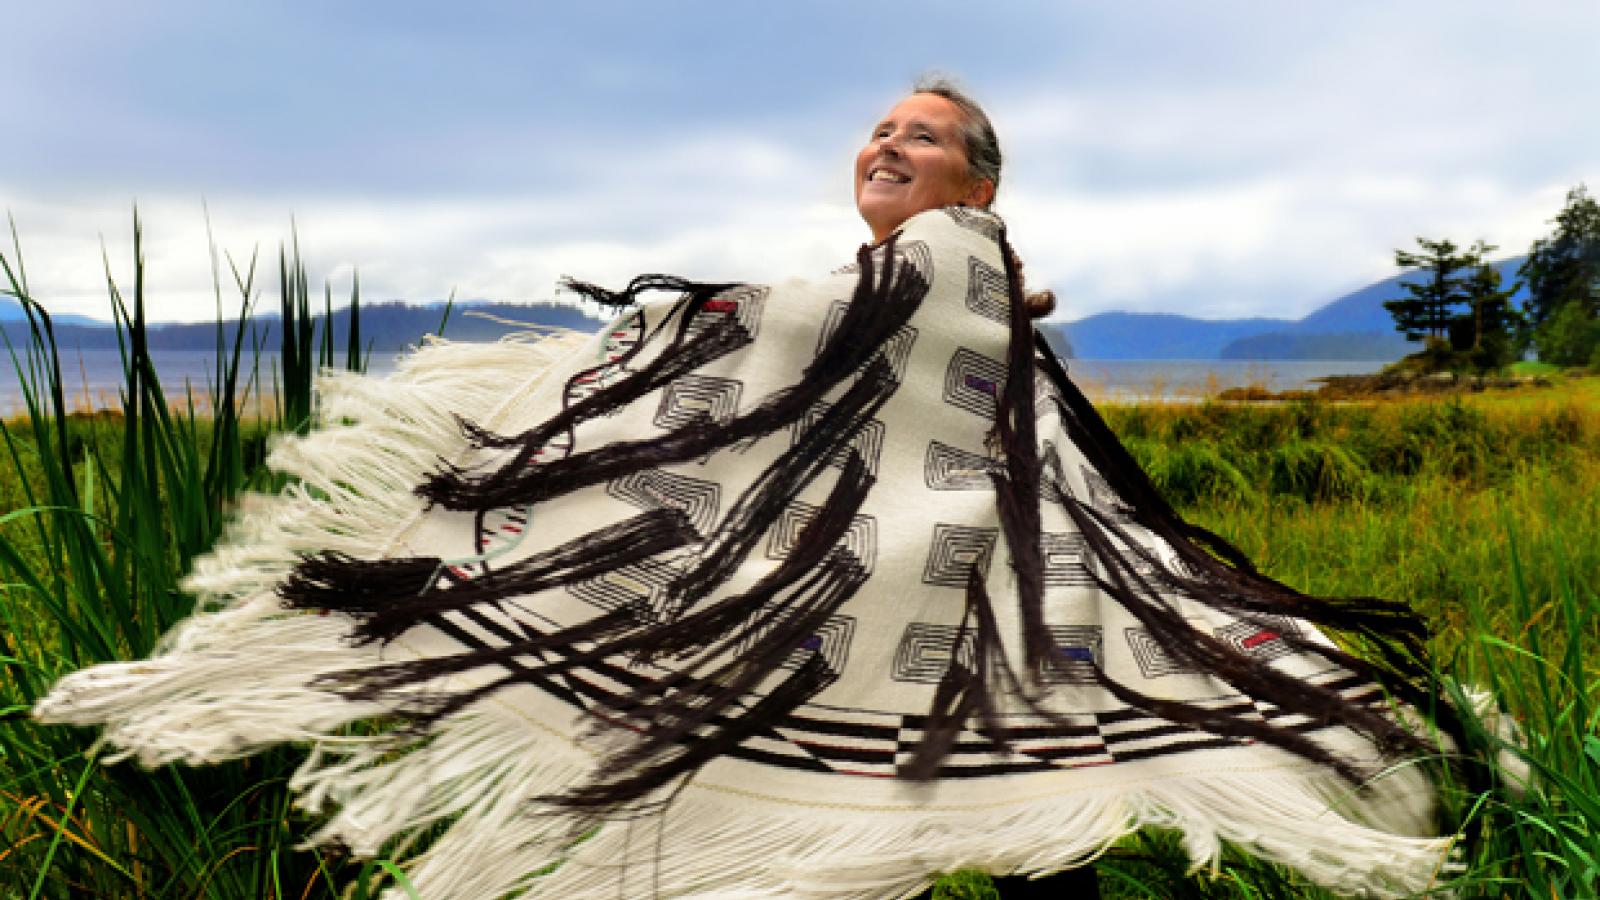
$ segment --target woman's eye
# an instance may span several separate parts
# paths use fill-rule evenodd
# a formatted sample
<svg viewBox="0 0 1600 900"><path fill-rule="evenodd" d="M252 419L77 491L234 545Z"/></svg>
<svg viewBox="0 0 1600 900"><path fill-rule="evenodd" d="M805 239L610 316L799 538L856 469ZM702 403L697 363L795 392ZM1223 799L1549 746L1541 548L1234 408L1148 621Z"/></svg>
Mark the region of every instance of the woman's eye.
<svg viewBox="0 0 1600 900"><path fill-rule="evenodd" d="M934 135L924 132L917 135L917 139L927 143L935 143Z"/></svg>

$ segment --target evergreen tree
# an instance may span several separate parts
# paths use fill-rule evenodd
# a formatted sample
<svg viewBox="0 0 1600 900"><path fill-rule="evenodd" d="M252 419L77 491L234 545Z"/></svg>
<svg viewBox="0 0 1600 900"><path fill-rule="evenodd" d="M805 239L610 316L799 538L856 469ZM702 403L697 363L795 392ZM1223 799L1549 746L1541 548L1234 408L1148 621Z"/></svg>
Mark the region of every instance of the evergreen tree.
<svg viewBox="0 0 1600 900"><path fill-rule="evenodd" d="M1498 248L1480 240L1468 252L1471 270L1461 285L1467 311L1459 317L1463 325L1454 331L1464 335L1466 339L1452 342L1457 349L1482 353L1488 343L1510 347L1512 331L1521 323L1522 313L1511 305L1510 301L1520 287L1520 282L1514 282L1508 289L1502 289L1502 277L1497 267L1484 258Z"/></svg>
<svg viewBox="0 0 1600 900"><path fill-rule="evenodd" d="M1429 240L1418 236L1417 241L1423 252L1395 251L1396 264L1403 268L1415 269L1420 278L1406 281L1400 285L1407 296L1383 302L1384 307L1394 316L1397 330L1405 334L1408 341L1419 341L1429 338L1442 339L1448 334L1456 307L1466 302L1464 270L1479 262L1469 251L1462 252L1451 240Z"/></svg>
<svg viewBox="0 0 1600 900"><path fill-rule="evenodd" d="M1580 184L1568 193L1565 206L1553 221L1556 227L1553 234L1535 241L1519 274L1527 283L1529 292L1526 308L1530 320L1536 326L1546 321L1561 307L1570 302L1579 303L1592 316L1600 311L1600 203L1590 196L1585 185Z"/></svg>
<svg viewBox="0 0 1600 900"><path fill-rule="evenodd" d="M1591 363L1600 353L1600 318L1580 301L1572 300L1562 304L1536 329L1534 338L1541 361L1561 366L1579 366Z"/></svg>

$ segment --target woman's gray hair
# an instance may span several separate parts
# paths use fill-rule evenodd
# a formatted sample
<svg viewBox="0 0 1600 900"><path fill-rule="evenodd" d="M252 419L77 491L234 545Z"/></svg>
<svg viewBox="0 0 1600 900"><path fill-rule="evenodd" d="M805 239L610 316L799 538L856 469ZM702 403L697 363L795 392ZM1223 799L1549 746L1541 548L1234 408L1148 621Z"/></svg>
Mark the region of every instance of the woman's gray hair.
<svg viewBox="0 0 1600 900"><path fill-rule="evenodd" d="M930 94L944 98L956 106L962 115L962 133L965 152L969 162L969 175L973 180L989 179L997 191L1000 184L1002 157L997 136L990 120L984 110L949 79L942 76L926 76L918 79L913 88L913 93ZM1025 303L1031 318L1044 318L1054 310L1057 301L1052 290L1028 291L1023 287ZM1019 285L1021 277L1021 262L1013 255L1012 260L1018 271ZM1008 244L1005 252L1012 253Z"/></svg>
<svg viewBox="0 0 1600 900"><path fill-rule="evenodd" d="M998 191L1001 178L1002 156L997 136L988 116L980 106L949 79L942 76L927 76L917 80L912 93L930 94L944 98L956 106L962 112L962 133L964 148L969 164L969 174L974 180L988 179Z"/></svg>

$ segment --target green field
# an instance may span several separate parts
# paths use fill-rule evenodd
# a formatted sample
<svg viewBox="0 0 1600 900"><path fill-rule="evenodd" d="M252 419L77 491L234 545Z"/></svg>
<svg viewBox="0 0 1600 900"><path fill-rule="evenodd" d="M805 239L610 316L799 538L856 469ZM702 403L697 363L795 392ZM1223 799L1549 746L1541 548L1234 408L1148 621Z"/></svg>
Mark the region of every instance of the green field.
<svg viewBox="0 0 1600 900"><path fill-rule="evenodd" d="M1448 678L1492 687L1521 723L1539 787L1523 795L1496 785L1483 794L1447 786L1449 814L1462 831L1462 872L1440 883L1461 896L1590 897L1600 879L1600 740L1596 735L1595 691L1600 685L1600 633L1594 613L1600 567L1600 380L1572 377L1539 391L1375 403L1107 407L1105 417L1182 513L1233 540L1269 574L1310 593L1379 595L1407 601L1436 626L1433 650ZM58 675L98 661L142 656L189 608L176 579L212 543L241 490L273 486L260 464L266 433L305 419L312 367L333 357L309 331L295 329L270 414L246 421L228 413L254 388L218 373L224 396L205 399L206 414L170 409L138 353L141 297L127 302L129 402L121 413L68 415L50 368L47 334L17 357L32 373L28 415L6 422L0 435L0 660L7 722L0 726L0 897L251 897L364 896L389 867L294 847L310 824L293 811L285 782L296 761L293 749L203 770L101 765L93 733L34 725L23 713ZM1284 872L1235 853L1219 873L1190 874L1171 834L1145 833L1114 848L1097 864L1107 897L1319 897ZM963 873L941 881L936 896L991 897L988 878ZM306 301L302 278L283 300L303 317Z"/></svg>

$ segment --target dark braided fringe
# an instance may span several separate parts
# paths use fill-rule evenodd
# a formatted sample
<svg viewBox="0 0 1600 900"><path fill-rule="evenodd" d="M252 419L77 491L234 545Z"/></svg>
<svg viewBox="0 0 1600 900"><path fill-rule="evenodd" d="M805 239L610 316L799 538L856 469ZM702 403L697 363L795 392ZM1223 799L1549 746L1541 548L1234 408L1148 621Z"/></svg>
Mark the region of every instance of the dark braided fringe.
<svg viewBox="0 0 1600 900"><path fill-rule="evenodd" d="M586 374L630 362L664 329L676 321L677 332L656 360L610 387L567 407L542 424L516 435L500 435L471 422L459 421L465 435L479 449L523 448L512 461L501 465L502 470L528 464L550 440L564 433L569 434L579 423L612 413L633 400L659 389L679 377L748 344L751 335L735 321L723 321L690 340L689 325L708 300L737 284L696 282L669 275L647 275L638 277L622 292L613 293L593 285L568 279L567 286L587 296L596 291L608 303L621 297L632 303L644 290L678 290L684 293L682 301L643 339L621 356L579 373ZM441 469L463 475L463 471L444 463Z"/></svg>
<svg viewBox="0 0 1600 900"><path fill-rule="evenodd" d="M438 557L417 557L362 560L343 553L330 551L304 557L276 590L286 606L297 609L331 609L333 604L353 610L378 609L401 598L419 596L433 585L441 564Z"/></svg>
<svg viewBox="0 0 1600 900"><path fill-rule="evenodd" d="M1335 691L1283 673L1192 627L1163 595L1182 595L1246 618L1280 614L1363 636L1379 655L1377 664L1288 634L1282 639L1384 687L1391 695L1435 715L1442 727L1461 730L1453 709L1442 703L1426 667L1424 623L1404 604L1373 598L1327 599L1309 597L1257 572L1248 559L1221 537L1179 518L1061 368L1059 361L1030 327L1011 253L1006 253L1012 331L1006 385L998 400L995 433L1004 456L1005 473L992 472L1000 518L1016 574L1027 684L1022 684L1007 661L981 584L969 585L967 614L958 639L975 638L973 670L955 660L938 688L922 742L901 772L909 778L932 779L963 728L975 717L1001 750L1005 748L1004 732L994 720L994 692L1009 686L1037 714L1060 721L1040 705L1040 677L1060 663L1044 621L1039 506L1041 472L1032 404L1036 348L1057 391L1064 428L1092 467L1107 479L1133 519L1172 546L1185 565L1175 572L1107 516L1065 494L1058 459L1049 493L1067 511L1099 564L1095 582L1140 621L1163 647L1188 666L1223 681L1248 696L1309 719L1314 726L1342 725L1368 737L1382 753L1436 753L1438 748L1365 701L1351 701ZM1327 767L1356 782L1369 774L1294 729L1199 705L1150 697L1097 671L1099 683L1122 702L1156 716L1224 737L1265 742Z"/></svg>
<svg viewBox="0 0 1600 900"><path fill-rule="evenodd" d="M842 479L822 513L806 527L794 557L749 594L684 621L684 627L744 613L746 641L730 643L741 650L733 654L718 646L708 647L696 661L655 682L649 682L612 706L612 714L643 729L643 737L606 762L606 775L569 793L558 802L577 808L610 808L632 803L782 721L839 677L821 653L813 650L793 673L766 687L804 639L815 632L867 580L867 572L853 554L837 544L872 483L863 465L857 467L854 480ZM794 583L781 604L761 602ZM745 709L752 695L760 698Z"/></svg>
<svg viewBox="0 0 1600 900"><path fill-rule="evenodd" d="M935 778L963 730L975 716L1000 750L1010 750L999 720L997 696L1008 687L1034 710L1051 718L1032 698L1044 673L1059 661L1043 616L1043 563L1039 493L1041 464L1038 457L1034 395L1034 367L1030 317L1023 301L1020 277L1003 228L998 238L1008 283L1010 328L1006 380L996 401L996 418L991 436L1004 455L1004 471L989 471L996 493L997 510L1017 578L1017 595L1023 631L1025 669L1030 682L1022 684L1007 660L990 600L975 567L969 574L966 611L954 645L960 648L971 635L974 659L970 670L956 655L939 684L919 743L898 774L917 781Z"/></svg>
<svg viewBox="0 0 1600 900"><path fill-rule="evenodd" d="M388 642L420 623L434 621L437 616L483 603L564 586L603 574L625 565L684 546L700 538L683 511L671 508L653 510L595 531L501 569L458 584L435 578L425 588L407 593L385 594L375 590L344 591L343 579L324 578L316 583L308 575L338 568L339 561L313 557L302 563L278 593L289 607L347 613L359 621L351 636L359 643ZM357 573L366 567L357 565L348 569Z"/></svg>
<svg viewBox="0 0 1600 900"><path fill-rule="evenodd" d="M1002 227L998 240L1004 260L1008 287L1010 327L1006 382L997 403L995 430L1004 456L1005 474L990 473L995 486L999 516L1016 574L1020 618L1023 626L1025 670L1034 678L1054 663L1057 653L1045 624L1043 608L1043 562L1039 495L1040 473L1034 404L1035 370L1031 323L1016 262Z"/></svg>
<svg viewBox="0 0 1600 900"><path fill-rule="evenodd" d="M739 285L735 282L721 283L707 283L667 274L646 274L635 277L623 290L614 292L594 284L569 277L561 279L560 286L608 308L621 309L635 304L643 293L653 291L676 292L707 298Z"/></svg>
<svg viewBox="0 0 1600 900"><path fill-rule="evenodd" d="M874 482L861 458L854 454L816 517L803 528L789 557L748 591L691 614L645 626L623 609L571 628L454 655L387 665L343 675L335 686L356 699L384 699L410 707L413 729L422 732L444 717L507 687L540 681L609 659L657 655L664 644L693 649L693 656L662 679L644 679L628 694L602 698L603 706L591 711L607 727L621 725L639 735L627 748L606 760L601 777L562 796L545 798L556 805L613 812L631 806L754 735L767 731L838 677L824 656L815 651L791 674L767 686L806 637L814 633L866 581L866 570L851 552L838 545ZM446 675L476 670L490 666L508 667L510 672L476 689L449 695L409 698L391 693ZM715 638L733 632L733 640L721 643ZM759 692L760 700L746 708L749 698Z"/></svg>
<svg viewBox="0 0 1600 900"><path fill-rule="evenodd" d="M877 413L899 385L887 360L880 354L874 357L855 384L835 403L734 502L717 530L699 552L700 563L668 587L667 606L676 614L692 607L731 576L796 495L830 465L834 448L844 446ZM655 652L672 654L719 638L725 631L682 633L683 644L664 634ZM860 478L864 492L873 481L864 471L857 476L849 469L839 478L844 484ZM865 465L852 450L849 463ZM849 524L848 519L832 540L842 537Z"/></svg>
<svg viewBox="0 0 1600 900"><path fill-rule="evenodd" d="M884 273L875 280L872 251L865 247L858 256L862 270L853 299L835 332L795 385L777 392L752 411L722 424L693 422L654 438L618 442L534 466L527 464L548 439L573 424L565 413L519 440L525 446L512 461L483 476L448 467L418 487L418 494L449 509L484 509L538 502L651 466L686 462L749 438L759 437L792 424L839 382L857 372L918 307L929 288L925 280L909 265L894 269L893 237L883 247ZM593 410L608 410L645 393L636 382L638 374L597 392L583 403ZM731 317L707 335L737 328Z"/></svg>
<svg viewBox="0 0 1600 900"><path fill-rule="evenodd" d="M539 425L517 435L498 435L472 423L463 422L462 427L468 438L479 448L502 449L517 446L521 450L498 470L502 473L527 467L541 449L558 435L568 432L583 422L606 415L639 398L748 344L751 336L736 320L730 318L703 332L686 343L678 343L650 363L608 387L569 406ZM471 476L452 465L443 470L453 478L463 480ZM451 493L437 500L452 509L469 509L473 506L450 506ZM424 488L418 492L433 499Z"/></svg>
<svg viewBox="0 0 1600 900"><path fill-rule="evenodd" d="M1108 481L1135 523L1149 530L1173 548L1183 564L1177 571L1140 547L1114 520L1063 492L1064 476L1057 470L1051 492L1080 529L1101 569L1096 582L1134 615L1169 653L1202 672L1219 678L1245 694L1322 725L1342 725L1368 737L1382 753L1437 754L1440 748L1368 703L1348 699L1331 690L1291 677L1190 626L1161 594L1186 596L1247 619L1269 615L1288 616L1363 638L1378 659L1367 659L1290 635L1280 636L1289 644L1380 685L1391 696L1431 716L1438 727L1464 747L1464 728L1456 711L1443 701L1425 651L1426 625L1410 608L1398 602L1368 597L1312 598L1258 572L1243 554L1218 535L1182 520L1159 493L1072 381L1041 337L1035 347L1058 395L1058 406L1065 429L1091 466ZM1158 700L1111 681L1101 673L1101 683L1120 700L1155 715L1216 734L1256 739L1328 766L1354 782L1368 775L1292 730L1175 701ZM1136 559L1149 574L1138 574Z"/></svg>
<svg viewBox="0 0 1600 900"><path fill-rule="evenodd" d="M775 392L750 412L723 424L701 421L649 439L622 441L549 462L532 462L540 447L583 421L614 410L749 342L749 336L733 317L688 338L693 311L713 294L691 289L671 345L644 367L520 435L500 436L468 427L479 447L517 448L512 461L484 474L446 468L419 487L418 493L448 508L479 512L549 499L641 469L693 459L790 426L815 409L837 386L855 379L737 499L709 535L696 535L682 511L664 510L639 516L463 583L437 578L438 559L359 561L327 554L303 560L281 590L289 606L337 611L355 617L354 640L389 641L422 624L459 634L467 621L494 632L502 645L342 673L326 683L353 698L381 699L410 721L413 734L499 690L525 683L551 690L566 672L604 662L674 659L670 674L640 680L625 694L592 698L600 729L621 725L638 735L604 764L601 777L549 802L606 814L651 804L650 795L752 736L770 729L839 676L820 652L797 650L867 579L867 569L841 542L875 481L861 454L850 448L826 502L801 529L787 558L744 593L703 602L734 573L791 500L825 471L900 386L881 347L908 321L927 294L928 282L911 265L896 265L893 237L876 254L865 246L857 256L862 272L843 320L795 385ZM700 543L695 563L668 587L665 610L626 607L548 634L523 624L515 635L480 613L510 599L586 579L694 543ZM495 668L504 670L477 688L451 693L416 691L444 676ZM359 585L365 572L393 565L398 594ZM613 298L662 283L654 275Z"/></svg>
<svg viewBox="0 0 1600 900"><path fill-rule="evenodd" d="M1408 731L1364 704L1350 703L1333 690L1282 673L1238 652L1214 636L1193 628L1172 605L1163 600L1156 586L1138 575L1132 561L1119 552L1119 529L1094 509L1058 491L1056 495L1084 536L1106 574L1095 573L1096 584L1119 600L1172 656L1193 668L1213 676L1258 700L1309 716L1320 725L1345 724L1376 739L1380 748L1390 753L1403 748L1422 751L1430 749ZM1185 703L1154 698L1099 674L1099 682L1122 702L1170 720L1224 736L1250 738L1270 743L1332 768L1355 782L1363 773L1299 733L1253 719Z"/></svg>
<svg viewBox="0 0 1600 900"><path fill-rule="evenodd" d="M1016 677L1003 678L1007 669L997 621L979 572L974 567L968 574L966 610L953 646L958 649L936 690L921 739L906 762L898 767L897 774L910 780L926 781L937 777L942 763L951 753L962 731L975 718L999 749L1010 750L995 699L999 688L1008 681L1016 687ZM969 669L960 658L960 648L966 645L969 633L972 637L972 665Z"/></svg>
<svg viewBox="0 0 1600 900"><path fill-rule="evenodd" d="M418 490L452 508L483 509L534 502L658 464L685 461L794 423L841 381L856 373L861 377L736 502L709 539L700 564L669 589L675 605L688 606L724 582L793 497L827 467L831 449L846 444L899 386L878 348L909 318L927 292L927 282L909 265L893 271L893 242L884 248L885 270L875 285L872 254L862 249L862 272L855 297L833 338L806 371L798 387L783 389L748 414L723 425L696 422L655 439L619 442L563 459L537 465L506 466L477 483L464 473L449 470L433 477ZM520 585L500 582L498 574L482 589L462 585L439 592L440 597L401 604L384 612L382 621L365 624L363 635L387 640L443 611L485 601L487 593L510 596ZM620 397L633 400L637 388L627 379L589 397L603 407ZM528 447L516 457L531 456L551 431L566 427L560 416L529 432ZM306 608L339 608L327 593L292 601ZM734 318L703 334L702 340L729 333ZM613 559L609 570L642 557L635 555ZM527 491L508 498L499 495L511 490ZM441 598L460 592L461 602ZM449 488L448 498L431 493ZM318 578L330 578L320 566Z"/></svg>
<svg viewBox="0 0 1600 900"><path fill-rule="evenodd" d="M847 532L852 516L874 483L859 455L852 450L829 505L801 532L787 560L743 595L727 598L692 615L682 615L730 575L738 563L726 564L726 555L746 556L751 544L764 533L783 506L828 463L828 455L816 448L833 446L868 420L887 398L892 372L880 355L854 387L738 502L701 555L704 562L669 586L669 596L685 598L664 621L582 657L589 662L624 652L642 661L694 652L726 637L743 623L736 645L752 637L751 630L767 627L755 616L776 595L822 561L825 552ZM662 509L641 515L464 583L416 591L416 596L386 597L366 591L350 602L326 591L284 590L286 601L294 607L329 609L353 615L361 621L353 634L361 641L389 640L425 621L437 625L436 616L484 603L573 583L694 541L693 530L680 510ZM577 640L586 625L501 648L363 671L363 683L391 690L421 680L506 661L534 651L555 649ZM627 610L629 619L637 625L655 617L648 610ZM320 574L330 564L316 557L305 564Z"/></svg>

